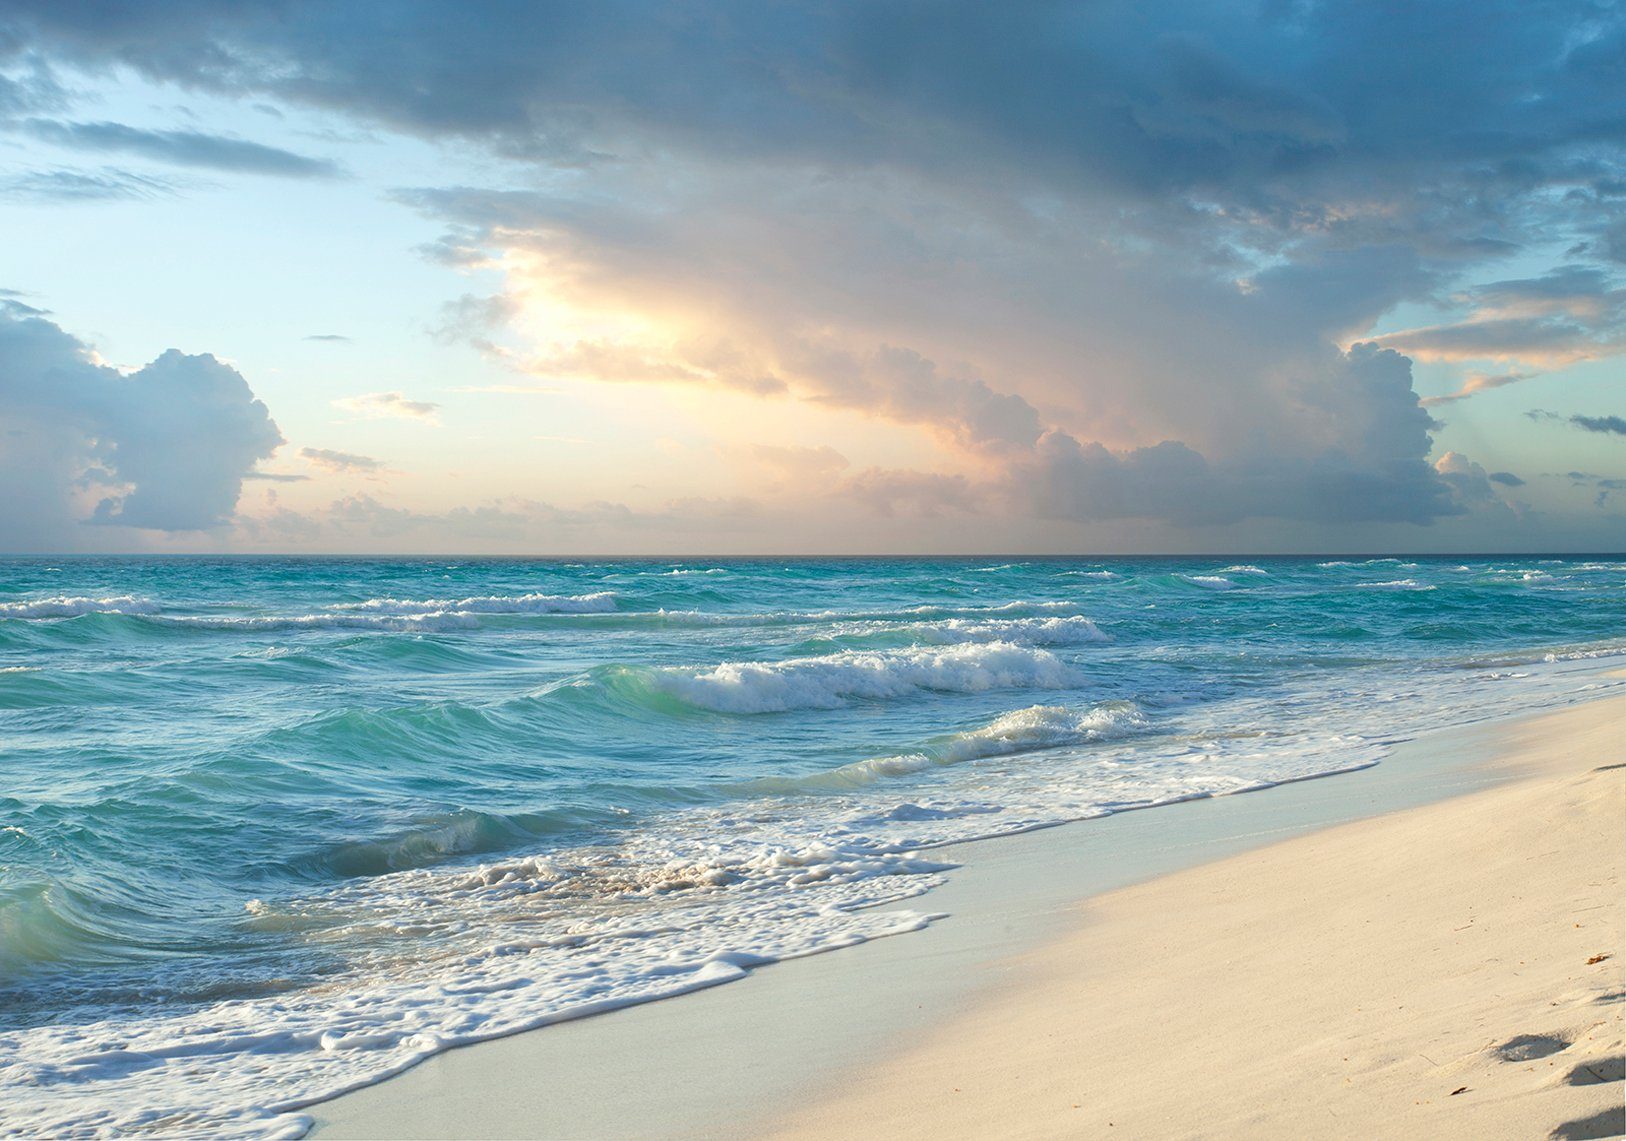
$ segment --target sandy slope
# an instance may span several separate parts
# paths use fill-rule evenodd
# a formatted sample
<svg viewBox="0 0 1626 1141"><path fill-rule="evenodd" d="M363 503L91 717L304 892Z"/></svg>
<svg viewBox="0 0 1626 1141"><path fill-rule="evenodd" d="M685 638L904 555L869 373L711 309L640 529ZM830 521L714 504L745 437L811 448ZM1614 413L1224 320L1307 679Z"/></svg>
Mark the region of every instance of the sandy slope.
<svg viewBox="0 0 1626 1141"><path fill-rule="evenodd" d="M1213 1137L1597 1137L1621 1133L1626 904L1626 699L1614 698L1520 723L1509 731L1500 763L1517 766L1522 779L1483 792L1306 836L1087 901L1075 932L1032 953L973 1009L862 1071L843 1074L833 1088L778 1123L788 1136L1007 1137L1034 1136Z"/></svg>

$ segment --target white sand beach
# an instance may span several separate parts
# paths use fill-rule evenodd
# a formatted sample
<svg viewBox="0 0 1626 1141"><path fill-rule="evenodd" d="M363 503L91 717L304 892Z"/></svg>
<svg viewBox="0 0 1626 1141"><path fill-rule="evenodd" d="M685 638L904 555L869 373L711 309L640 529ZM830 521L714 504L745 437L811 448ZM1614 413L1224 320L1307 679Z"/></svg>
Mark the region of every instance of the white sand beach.
<svg viewBox="0 0 1626 1141"><path fill-rule="evenodd" d="M936 1029L869 1072L847 1075L824 1096L786 1116L773 1132L792 1137L1604 1137L1621 1133L1626 829L1626 701L1617 698L1525 722L1509 730L1497 762L1520 773L1508 786L1310 835L1096 898L1080 909L1076 930L1022 958L1019 972L984 996L976 1009Z"/></svg>

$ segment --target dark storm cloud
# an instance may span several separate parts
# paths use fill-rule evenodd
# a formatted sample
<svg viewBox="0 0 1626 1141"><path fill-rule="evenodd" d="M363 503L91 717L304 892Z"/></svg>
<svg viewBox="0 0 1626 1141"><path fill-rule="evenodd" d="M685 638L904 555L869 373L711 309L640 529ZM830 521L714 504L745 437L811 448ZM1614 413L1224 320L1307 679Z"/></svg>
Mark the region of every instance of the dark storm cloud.
<svg viewBox="0 0 1626 1141"><path fill-rule="evenodd" d="M120 152L175 165L232 172L306 178L334 177L340 172L335 164L255 142L185 130L147 130L112 122L75 122L33 118L21 122L20 128L40 140L70 149Z"/></svg>
<svg viewBox="0 0 1626 1141"><path fill-rule="evenodd" d="M1589 174L1566 148L1621 138L1623 27L1609 7L1582 3L1315 4L1149 3L989 5L974 3L707 4L401 3L385 7L302 2L53 4L35 1L9 5L10 41L84 63L122 62L151 77L222 91L257 92L336 108L417 133L491 139L511 154L586 162L629 159L650 134L723 157L775 155L965 167L973 155L1034 165L1063 181L1103 181L1139 194L1222 187L1244 208L1293 210L1304 204L1278 192L1278 181L1312 184L1342 166L1395 182L1447 164L1487 197L1469 206L1494 211L1487 192Z"/></svg>

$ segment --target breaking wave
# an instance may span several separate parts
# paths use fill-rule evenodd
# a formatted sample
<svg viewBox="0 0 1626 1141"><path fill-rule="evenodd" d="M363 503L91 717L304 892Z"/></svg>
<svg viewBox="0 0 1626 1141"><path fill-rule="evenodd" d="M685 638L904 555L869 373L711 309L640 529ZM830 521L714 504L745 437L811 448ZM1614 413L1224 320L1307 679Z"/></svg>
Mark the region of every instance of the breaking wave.
<svg viewBox="0 0 1626 1141"><path fill-rule="evenodd" d="M894 698L925 690L968 693L996 689L1030 688L1053 689L1083 684L1077 671L1050 652L1001 641L887 651L852 651L771 662L727 662L711 667L670 667L648 672L651 686L689 706L719 712L749 714L838 707L853 699L877 700Z"/></svg>
<svg viewBox="0 0 1626 1141"><path fill-rule="evenodd" d="M76 617L96 613L135 615L146 615L156 613L159 606L150 599L129 595L105 597L62 596L0 603L0 619L48 619Z"/></svg>

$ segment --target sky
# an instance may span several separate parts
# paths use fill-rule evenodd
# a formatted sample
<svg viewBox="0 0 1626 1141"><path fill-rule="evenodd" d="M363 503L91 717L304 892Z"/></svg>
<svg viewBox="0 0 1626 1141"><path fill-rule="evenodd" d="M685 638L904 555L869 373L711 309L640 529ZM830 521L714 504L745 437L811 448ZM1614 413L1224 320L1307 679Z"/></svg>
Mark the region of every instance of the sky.
<svg viewBox="0 0 1626 1141"><path fill-rule="evenodd" d="M912 3L366 3L0 0L0 552L658 554L1618 551L1626 547L1626 14L1612 2Z"/></svg>

